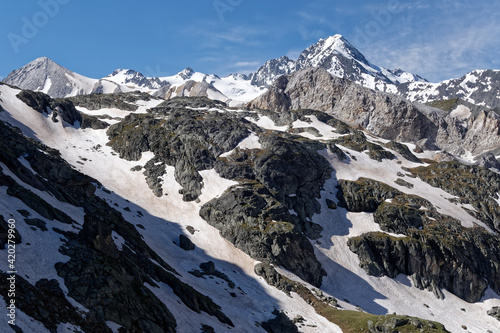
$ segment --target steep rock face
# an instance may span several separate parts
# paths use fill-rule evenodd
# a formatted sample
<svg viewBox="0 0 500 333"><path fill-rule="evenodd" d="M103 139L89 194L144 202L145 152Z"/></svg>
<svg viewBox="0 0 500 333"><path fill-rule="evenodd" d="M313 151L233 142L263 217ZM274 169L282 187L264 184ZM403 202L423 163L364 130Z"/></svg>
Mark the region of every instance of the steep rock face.
<svg viewBox="0 0 500 333"><path fill-rule="evenodd" d="M253 73L251 81L252 85L268 87L272 85L275 80L280 76L284 75L288 75L292 73L296 70L296 65L295 61L291 59L284 55L283 57L275 59L269 60L254 73Z"/></svg>
<svg viewBox="0 0 500 333"><path fill-rule="evenodd" d="M175 166L175 178L183 188L184 201L195 201L202 192L202 178L199 171L213 168L217 156L234 148L243 139L247 136L254 127L249 121L239 119L229 114L221 116L216 112L208 112L186 109L179 105L181 98L176 98L151 110L148 114L139 115L135 114L128 115L123 121L110 127L107 134L110 138L109 145L120 153L120 157L129 160L139 160L142 152L153 151L157 160L146 165L150 186L156 188L157 179L163 175L165 169L157 167L161 164ZM204 105L210 105L214 103L206 98L198 98L199 101L204 101ZM156 190L157 195L162 195L161 188Z"/></svg>
<svg viewBox="0 0 500 333"><path fill-rule="evenodd" d="M319 238L320 227L310 222L313 215L320 212L319 198L321 189L326 180L331 177L332 170L327 161L316 152L326 147L322 144L305 140L289 135L267 132L259 134L259 142L262 148L249 150L235 149L228 157L219 157L215 165L216 171L223 177L240 181L253 190L243 191L238 187L230 190L230 195L215 199L203 207L200 213L208 222L214 225L233 242L248 253L254 253L254 257L276 263L288 269L312 284L319 285L324 272L314 256L310 243L305 236L312 238ZM243 212L231 205L237 203L248 209ZM295 117L306 119L297 112L287 121L292 122ZM316 112L304 110L304 114ZM263 253L262 248L270 249ZM241 236L248 231L249 235Z"/></svg>
<svg viewBox="0 0 500 333"><path fill-rule="evenodd" d="M375 212L378 207L387 199L391 199L403 193L383 183L367 178L361 178L356 181L339 180L339 191L336 193L339 200L339 206L353 212Z"/></svg>
<svg viewBox="0 0 500 333"><path fill-rule="evenodd" d="M344 79L333 77L325 70L321 68L308 68L297 72L288 77L282 77L272 86L268 92L250 103L249 106L277 111L296 109L313 109L323 111L343 121L363 126L375 134L387 139L393 139L401 141L418 141L423 139L436 137L439 123L438 110L422 107L418 107L394 95L376 92L362 87Z"/></svg>
<svg viewBox="0 0 500 333"><path fill-rule="evenodd" d="M23 90L16 96L30 107L43 114L50 115L53 122L58 122L58 114L67 123L74 126L79 126L83 129L87 128L100 129L107 128L108 124L100 120L95 117L80 113L75 107L72 101L68 99L52 99L50 96L43 93Z"/></svg>
<svg viewBox="0 0 500 333"><path fill-rule="evenodd" d="M286 206L276 200L266 189L248 185L241 185L229 189L219 198L204 205L200 211L200 215L209 223L220 230L222 236L255 259L272 262L289 270L310 283L317 286L321 285L322 276L325 274L320 264L315 257L313 248L310 242L300 231L299 221L290 214ZM296 222L297 226L293 223L288 221Z"/></svg>
<svg viewBox="0 0 500 333"><path fill-rule="evenodd" d="M312 215L321 211L317 200L321 188L333 171L328 164L316 151L320 147L310 146L268 133L260 138L262 149L247 151L237 150L227 157L217 160L216 169L224 178L239 180L243 184L231 188L222 196L204 205L200 211L200 215L211 224L220 230L224 237L256 259L269 261L284 267L314 285L320 285L324 272L314 255L312 246L306 237L317 238L322 228L310 222Z"/></svg>
<svg viewBox="0 0 500 333"><path fill-rule="evenodd" d="M498 236L488 233L484 228L466 228L461 226L460 222L438 213L431 203L419 197L406 195L385 184L373 180L361 179L355 182L339 180L341 200L348 210L355 211L375 212L374 219L384 231L406 235L407 237L393 237L383 233L369 233L349 239L348 244L350 249L360 257L360 264L369 274L377 276L386 275L393 278L402 273L410 276L417 287L431 289L438 297L442 296L441 288L446 289L461 298L469 302L478 302L488 286L500 293L500 261ZM365 196L370 205L360 206ZM393 199L390 203L384 200Z"/></svg>
<svg viewBox="0 0 500 333"><path fill-rule="evenodd" d="M500 117L492 111L481 111L466 119L461 118L424 105L411 103L395 95L378 92L365 88L346 80L331 76L327 71L321 68L307 68L299 71L287 77L280 77L268 92L251 102L248 106L280 112L286 110L308 108L323 111L343 121L359 125L382 138L407 142L413 142L430 149L437 147L447 150L456 155L465 155L469 153L475 156L500 148Z"/></svg>
<svg viewBox="0 0 500 333"><path fill-rule="evenodd" d="M371 233L350 239L348 243L350 249L360 257L360 265L370 274L377 276L386 275L393 278L402 273L410 276L417 287L430 289L439 297L443 297L440 288L444 288L459 297L469 302L476 302L480 300L488 286L499 292L498 278L500 273L498 267L498 239L484 232L462 229L458 231L455 226L449 227L438 226L432 232L452 232L457 236L438 235L432 235L431 230L423 231L412 230L409 238L393 238L385 234Z"/></svg>
<svg viewBox="0 0 500 333"><path fill-rule="evenodd" d="M160 179L164 174L166 165L175 166L175 179L183 187L182 192L185 201L196 200L204 190L203 179L198 171L214 168L221 177L237 181L242 184L232 187L221 196L203 206L199 215L221 231L222 236L256 259L273 262L286 268L313 284L319 285L324 272L314 255L314 251L307 237L318 238L321 227L310 222L312 216L320 211L319 197L321 188L333 171L328 162L316 152L325 148L324 144L300 139L296 136L263 131L245 118L245 114L192 109L204 105L211 108L214 102L204 98L175 98L162 104L145 115L129 115L120 123L112 126L108 132L111 146L125 159L138 160L142 152L152 151L156 156L145 165L147 181L154 193L159 196L163 195ZM259 136L260 149L240 149L235 147L252 132Z"/></svg>
<svg viewBox="0 0 500 333"><path fill-rule="evenodd" d="M373 65L366 59L364 55L351 44L342 35L335 35L321 40L302 51L296 63L297 70L304 69L310 67L319 67L325 69L332 75L352 81L362 86L381 91L396 91L395 86L401 83L412 82L426 82L426 80L416 75L399 70L390 70Z"/></svg>
<svg viewBox="0 0 500 333"><path fill-rule="evenodd" d="M59 113L63 120L72 125L77 121L81 123L82 118L79 112L77 111L72 103L66 100L53 100L50 96L43 93L30 91L22 91L16 96L26 104L41 113L47 113L51 112L53 121L56 122L56 118Z"/></svg>

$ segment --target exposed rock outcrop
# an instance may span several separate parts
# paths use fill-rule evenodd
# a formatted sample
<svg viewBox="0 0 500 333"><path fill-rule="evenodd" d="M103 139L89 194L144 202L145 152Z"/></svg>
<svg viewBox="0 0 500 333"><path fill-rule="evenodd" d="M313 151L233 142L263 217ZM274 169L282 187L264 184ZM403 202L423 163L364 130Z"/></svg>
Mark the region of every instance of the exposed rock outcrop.
<svg viewBox="0 0 500 333"><path fill-rule="evenodd" d="M80 113L75 108L73 104L69 101L64 99L60 100L53 100L50 96L43 93L24 90L19 93L17 97L30 107L43 114L51 114L51 119L55 122L57 121L56 117L59 114L63 120L72 125L77 121L81 123L82 119Z"/></svg>
<svg viewBox="0 0 500 333"><path fill-rule="evenodd" d="M411 169L411 173L433 186L440 188L449 193L458 197L459 202L465 204L470 204L476 210L468 210L468 213L485 223L493 230L500 232L500 206L497 200L500 192L500 175L489 170L476 166L465 165L456 161L440 163L426 167L420 167Z"/></svg>
<svg viewBox="0 0 500 333"><path fill-rule="evenodd" d="M268 92L250 103L251 107L280 111L307 108L323 111L343 121L360 125L377 135L387 139L410 142L415 142L425 138L436 137L439 124L439 111L428 107L417 106L395 95L377 92L353 83L345 79L334 77L323 68L305 68L287 77L283 76L278 79Z"/></svg>
<svg viewBox="0 0 500 333"><path fill-rule="evenodd" d="M442 296L441 288L446 289L461 298L469 302L479 301L488 286L500 293L500 255L499 238L480 227L472 228L464 228L458 221L438 213L431 203L421 198L404 194L383 183L365 179L361 179L355 182L340 180L340 201L348 210L357 211L375 212L374 219L384 231L406 235L407 237L395 237L382 233L373 232L349 239L348 244L350 249L360 257L360 264L369 274L377 276L386 275L393 278L402 273L410 276L417 287L431 289L438 297ZM366 196L368 204L362 204ZM392 202L386 202L387 199L392 199Z"/></svg>
<svg viewBox="0 0 500 333"><path fill-rule="evenodd" d="M148 183L158 197L163 194L158 179L165 173L165 165L175 166L175 179L183 188L182 193L186 201L196 200L202 191L202 178L199 171L213 168L217 157L223 153L231 150L256 127L250 122L230 114L221 115L216 112L199 111L185 108L181 98L175 98L153 109L150 113L141 115L131 114L118 124L111 126L108 132L110 139L109 145L119 152L121 158L129 160L139 160L142 152L151 151L155 153L155 160L147 164L145 173L148 177ZM194 105L213 105L216 103L205 98L193 99Z"/></svg>
<svg viewBox="0 0 500 333"><path fill-rule="evenodd" d="M494 307L487 312L487 314L500 321L500 307Z"/></svg>
<svg viewBox="0 0 500 333"><path fill-rule="evenodd" d="M132 104L140 100L145 101L151 101L151 95L146 93L136 92L131 93L123 93L101 94L97 94L97 93L66 98L64 99L72 101L75 106L83 107L89 110L98 110L106 108L115 108L126 111L136 111L139 106Z"/></svg>
<svg viewBox="0 0 500 333"><path fill-rule="evenodd" d="M269 320L261 323L262 328L269 333L298 333L299 331L297 327L293 322L293 321L288 318L285 313L276 310L272 312L274 316L275 314L275 318Z"/></svg>

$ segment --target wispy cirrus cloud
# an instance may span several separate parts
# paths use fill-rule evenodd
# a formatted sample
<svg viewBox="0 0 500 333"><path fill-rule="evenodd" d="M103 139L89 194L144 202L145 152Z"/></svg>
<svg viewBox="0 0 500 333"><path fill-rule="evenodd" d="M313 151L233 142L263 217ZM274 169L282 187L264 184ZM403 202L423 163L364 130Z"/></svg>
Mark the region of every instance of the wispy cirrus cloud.
<svg viewBox="0 0 500 333"><path fill-rule="evenodd" d="M423 76L432 81L439 81L454 77L459 77L472 70L491 68L492 64L498 64L497 56L500 51L500 26L496 23L500 21L500 1L485 3L474 2L467 0L450 1L442 0L434 3L429 8L430 1L420 1L419 7L405 12L400 17L396 18L390 29L391 34L381 35L381 40L373 41L365 50L361 50L373 63L392 68L398 67Z"/></svg>
<svg viewBox="0 0 500 333"><path fill-rule="evenodd" d="M239 61L232 65L235 68L249 67L253 66L253 67L261 65L262 64L258 61Z"/></svg>
<svg viewBox="0 0 500 333"><path fill-rule="evenodd" d="M286 54L286 56L290 58L291 59L297 60L296 59L299 57L300 53L304 50L289 50Z"/></svg>
<svg viewBox="0 0 500 333"><path fill-rule="evenodd" d="M183 35L200 39L199 48L217 48L234 45L243 44L250 46L259 46L262 42L262 36L266 34L266 30L255 27L245 26L228 26L222 29L220 25L224 25L224 23L214 23L211 21L201 21L183 30Z"/></svg>

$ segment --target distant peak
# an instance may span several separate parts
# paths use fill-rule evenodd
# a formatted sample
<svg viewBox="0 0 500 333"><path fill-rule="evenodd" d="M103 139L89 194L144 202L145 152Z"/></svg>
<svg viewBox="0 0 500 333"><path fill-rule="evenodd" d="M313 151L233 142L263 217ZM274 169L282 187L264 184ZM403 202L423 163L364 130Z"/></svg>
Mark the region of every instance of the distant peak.
<svg viewBox="0 0 500 333"><path fill-rule="evenodd" d="M327 39L341 40L345 40L346 39L342 36L344 35L339 34L335 34L335 35L328 37Z"/></svg>
<svg viewBox="0 0 500 333"><path fill-rule="evenodd" d="M52 60L47 57L40 57L36 59L32 62L47 62L51 61L52 63Z"/></svg>
<svg viewBox="0 0 500 333"><path fill-rule="evenodd" d="M109 75L107 76L110 77L115 76L120 74L123 75L142 75L142 74L134 70L130 69L117 69L114 71Z"/></svg>
<svg viewBox="0 0 500 333"><path fill-rule="evenodd" d="M191 78L191 76L195 73L193 69L189 67L188 67L182 71L177 74L185 80Z"/></svg>
<svg viewBox="0 0 500 333"><path fill-rule="evenodd" d="M39 57L31 62L30 64L57 64L54 61L46 57Z"/></svg>

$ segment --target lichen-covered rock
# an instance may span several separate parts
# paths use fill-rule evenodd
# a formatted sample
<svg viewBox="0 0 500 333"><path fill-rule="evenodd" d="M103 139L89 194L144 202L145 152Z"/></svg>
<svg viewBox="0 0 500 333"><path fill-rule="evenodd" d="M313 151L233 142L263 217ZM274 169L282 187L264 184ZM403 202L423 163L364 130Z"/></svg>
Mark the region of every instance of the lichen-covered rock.
<svg viewBox="0 0 500 333"><path fill-rule="evenodd" d="M360 152L368 151L368 156L372 159L376 160L380 162L384 159L394 159L395 155L392 153L383 149L381 146L374 143L368 141L364 133L356 130L350 135L343 136L335 140L332 140L332 142L357 151Z"/></svg>
<svg viewBox="0 0 500 333"><path fill-rule="evenodd" d="M17 96L18 98L30 107L43 114L47 114L52 113L52 120L56 122L55 117L59 114L63 120L74 126L77 121L81 123L82 119L81 115L75 108L72 102L66 99L58 99L60 100L52 99L50 96L40 92L35 92L27 90L23 90Z"/></svg>
<svg viewBox="0 0 500 333"><path fill-rule="evenodd" d="M402 194L402 192L383 183L372 179L365 178L361 178L356 181L338 180L339 190L337 193L337 197L339 200L339 206L353 212L375 212L378 207L387 199L392 199L398 195Z"/></svg>
<svg viewBox="0 0 500 333"><path fill-rule="evenodd" d="M470 204L476 211L468 210L468 213L485 223L496 232L500 232L500 206L497 201L500 191L500 175L487 169L476 166L462 164L456 161L439 163L425 167L420 167L411 169L411 173L433 186L440 188L453 195L459 197L458 202L465 204Z"/></svg>
<svg viewBox="0 0 500 333"><path fill-rule="evenodd" d="M7 187L7 195L18 197L31 209L37 212L47 220L45 225L65 237L60 239L65 244L58 250L69 258L65 263L60 262L55 265L56 272L64 281L68 294L61 294L61 289L54 280L40 280L34 286L21 277L17 277L18 288L24 291L16 300L16 305L23 312L39 321L52 332L57 331L57 326L62 323L71 323L86 332L111 332L105 321L112 321L132 332L175 332L176 321L164 303L147 288L146 284L154 286L161 282L169 286L182 303L195 312L204 312L218 319L221 323L233 326L231 321L214 301L180 280L179 275L146 244L134 226L127 222L120 213L113 208L103 199L95 195L96 187L103 188L97 181L76 171L54 151L33 140L26 139L18 132L0 122L0 161L26 183L66 203L82 208L84 215L83 228L74 228L75 232L63 231L54 227L52 219L76 225L68 216L38 196L20 186L0 168L0 184ZM119 250L112 238L113 231L124 238L126 246ZM83 314L68 302L67 295L90 310ZM35 173L18 161L22 155ZM6 298L6 284L0 284L0 293ZM45 226L40 221L29 221L40 227ZM30 212L22 211L23 216L28 216ZM7 277L1 273L2 280Z"/></svg>
<svg viewBox="0 0 500 333"><path fill-rule="evenodd" d="M98 110L106 108L114 108L126 111L135 111L138 109L138 105L131 104L140 100L147 101L151 100L151 95L147 93L135 92L131 92L129 93L122 93L100 94L94 94L82 95L66 98L64 99L72 101L74 105L83 107L89 110Z"/></svg>
<svg viewBox="0 0 500 333"><path fill-rule="evenodd" d="M391 141L387 143L386 142L385 147L393 150L399 153L400 154L409 161L416 163L422 163L422 161L415 156L409 149L406 145L400 143L395 141Z"/></svg>
<svg viewBox="0 0 500 333"><path fill-rule="evenodd" d="M310 242L300 230L300 222L298 217L290 214L288 208L274 198L268 190L261 186L257 187L250 184L243 184L232 187L219 197L204 205L200 211L200 215L210 224L220 230L222 236L255 259L275 263L291 271L310 283L317 286L321 285L322 278L325 274L314 254L314 250Z"/></svg>
<svg viewBox="0 0 500 333"><path fill-rule="evenodd" d="M488 286L500 293L500 262L498 237L490 234L483 229L477 228L468 229L461 226L455 221L441 220L438 224L428 224L421 230L413 228L407 228L404 232L409 237L397 238L381 233L370 233L349 239L348 244L350 249L360 257L360 264L369 274L377 276L385 275L394 277L402 273L410 276L417 287L431 289L438 297L442 297L441 288L446 289L461 298L469 302L476 302L480 300Z"/></svg>
<svg viewBox="0 0 500 333"><path fill-rule="evenodd" d="M145 115L130 114L121 122L110 127L108 134L110 138L109 145L119 152L121 158L129 160L139 160L142 152L151 151L155 154L155 162L161 162L162 166L160 170L151 162L146 165L146 173L148 177L148 183L156 195L162 195L157 179L163 175L164 165L175 166L174 176L176 180L182 187L183 200L190 201L196 200L202 192L202 178L199 171L213 168L217 157L223 153L234 149L239 142L250 134L250 131L256 127L245 119L238 119L235 115L183 108L185 101L181 99L174 99L162 106L152 109L150 113ZM198 104L209 105L204 100L200 99Z"/></svg>
<svg viewBox="0 0 500 333"><path fill-rule="evenodd" d="M271 265L264 263L257 263L254 268L254 272L259 276L263 277L269 285L271 285L289 294L294 288L292 284L275 270Z"/></svg>
<svg viewBox="0 0 500 333"><path fill-rule="evenodd" d="M442 297L441 288L446 289L461 298L469 302L475 302L480 299L488 286L499 293L500 285L498 281L500 274L500 243L498 237L479 227L465 228L458 221L437 212L430 202L417 196L404 194L385 184L372 180L362 178L355 182L339 180L339 202L350 211L374 212L374 221L379 224L383 231L406 235L408 237L395 237L382 233L372 232L348 239L349 248L360 257L360 266L372 275L379 276L386 275L393 278L402 273L411 276L416 286L432 290L438 297Z"/></svg>
<svg viewBox="0 0 500 333"><path fill-rule="evenodd" d="M421 139L436 136L438 128L438 111L427 107L419 107L395 95L378 92L363 87L341 78L335 77L322 68L306 68L296 72L289 76L283 76L277 79L267 92L251 102L248 106L264 109L268 109L279 112L295 109L313 109L323 111L343 121L360 125L377 135L387 139L403 141L417 141Z"/></svg>

